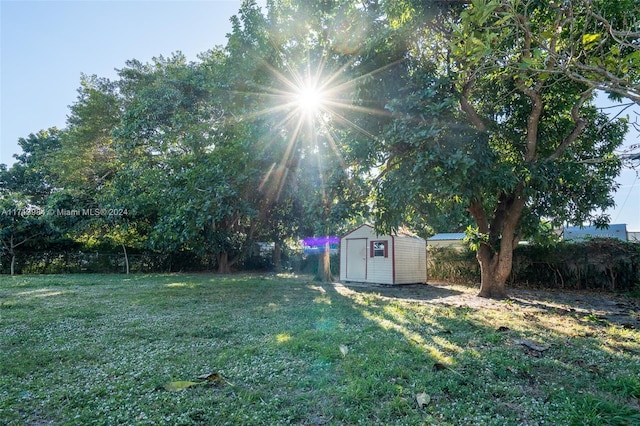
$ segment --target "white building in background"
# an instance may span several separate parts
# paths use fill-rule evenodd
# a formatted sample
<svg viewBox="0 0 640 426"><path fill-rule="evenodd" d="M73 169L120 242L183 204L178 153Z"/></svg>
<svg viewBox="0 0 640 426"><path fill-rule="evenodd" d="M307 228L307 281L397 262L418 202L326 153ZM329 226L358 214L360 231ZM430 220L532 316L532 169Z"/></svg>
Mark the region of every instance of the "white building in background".
<svg viewBox="0 0 640 426"><path fill-rule="evenodd" d="M464 241L466 234L464 233L438 233L427 239L427 245L430 247L447 247L462 250L466 248Z"/></svg>
<svg viewBox="0 0 640 426"><path fill-rule="evenodd" d="M626 224L612 224L605 228L598 229L594 226L578 227L564 227L562 236L565 241L580 241L595 238L612 238L624 241L629 241L627 233Z"/></svg>

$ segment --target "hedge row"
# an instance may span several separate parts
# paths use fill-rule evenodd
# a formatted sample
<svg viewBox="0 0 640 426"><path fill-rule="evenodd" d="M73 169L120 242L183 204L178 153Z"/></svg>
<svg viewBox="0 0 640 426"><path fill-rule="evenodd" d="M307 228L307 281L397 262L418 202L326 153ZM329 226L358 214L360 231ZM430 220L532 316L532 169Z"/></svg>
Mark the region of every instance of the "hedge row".
<svg viewBox="0 0 640 426"><path fill-rule="evenodd" d="M19 274L52 274L75 273L122 273L126 271L124 253L66 252L45 251L47 252L20 252L16 259L15 271ZM215 260L200 257L190 252L179 252L170 254L144 253L128 254L129 269L131 273L201 272L208 271L216 271ZM317 275L318 267L318 255L305 255L301 252L297 253L282 252L281 266L285 269L298 273ZM246 257L233 266L236 270L247 271L272 271L274 267L270 253L263 255L254 255ZM5 253L0 252L0 274L9 274L11 258ZM331 255L331 267L334 277L339 277L339 259L338 255Z"/></svg>
<svg viewBox="0 0 640 426"><path fill-rule="evenodd" d="M532 245L521 245L515 250L512 273L509 279L509 285L533 287L619 291L640 291L640 244L611 239L594 239L578 243L564 242L554 246L545 247ZM449 248L439 248L429 247L428 256L428 271L429 279L461 283L478 283L480 278L479 266L474 253L470 251L462 251Z"/></svg>
<svg viewBox="0 0 640 426"><path fill-rule="evenodd" d="M126 270L124 253L55 252L21 252L16 258L16 274L50 274L73 273L122 273ZM148 253L144 254L128 254L129 269L131 273L173 272L186 271L205 271L209 265L204 264L201 259L187 252L168 255ZM10 271L10 257L6 255L0 255L0 273L7 275Z"/></svg>

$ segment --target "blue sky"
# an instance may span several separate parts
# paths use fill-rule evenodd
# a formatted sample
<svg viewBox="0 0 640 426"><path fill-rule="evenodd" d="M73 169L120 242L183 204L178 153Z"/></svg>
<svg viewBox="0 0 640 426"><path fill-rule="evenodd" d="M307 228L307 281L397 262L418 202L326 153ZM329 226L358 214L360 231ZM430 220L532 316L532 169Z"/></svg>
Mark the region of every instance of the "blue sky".
<svg viewBox="0 0 640 426"><path fill-rule="evenodd" d="M75 101L81 73L110 78L116 78L115 68L124 68L126 59L136 59L146 62L159 55L167 56L176 51L181 51L191 60L197 60L196 55L218 45L226 44L226 34L231 31L230 17L239 11L241 0L175 1L24 1L0 0L1 32L1 59L0 76L1 82L0 163L13 164L13 154L19 151L17 139L53 126L64 128L69 106Z"/></svg>
<svg viewBox="0 0 640 426"><path fill-rule="evenodd" d="M64 128L69 106L75 101L81 73L110 78L116 78L115 68L122 68L128 59L137 59L143 62L160 55L167 56L176 51L181 51L191 60L196 60L196 55L218 45L226 44L226 35L231 29L229 18L238 11L241 0L166 1L161 0L97 1L58 1L0 0L0 163L10 164L14 162L13 155L19 152L17 139L53 126ZM611 212L612 223L626 223L629 230L640 231L640 182L635 171L626 169L618 180L621 186L615 196L617 208ZM640 143L638 131L628 134L627 145Z"/></svg>

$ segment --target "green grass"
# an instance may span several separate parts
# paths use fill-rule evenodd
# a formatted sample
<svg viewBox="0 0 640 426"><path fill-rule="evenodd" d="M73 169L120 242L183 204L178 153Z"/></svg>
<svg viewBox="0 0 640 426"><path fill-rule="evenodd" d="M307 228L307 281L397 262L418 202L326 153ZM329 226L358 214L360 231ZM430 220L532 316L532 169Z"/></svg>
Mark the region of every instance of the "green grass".
<svg viewBox="0 0 640 426"><path fill-rule="evenodd" d="M548 313L533 318L523 307L505 301L500 309L479 310L382 297L375 292L316 283L303 277L177 275L92 275L0 277L0 425L221 424L320 424L565 425L640 424L640 332L579 316ZM171 393L163 388L171 381L194 381L204 373L218 373L226 380ZM527 339L550 347L538 358L512 340ZM416 394L425 392L431 401L420 409Z"/></svg>

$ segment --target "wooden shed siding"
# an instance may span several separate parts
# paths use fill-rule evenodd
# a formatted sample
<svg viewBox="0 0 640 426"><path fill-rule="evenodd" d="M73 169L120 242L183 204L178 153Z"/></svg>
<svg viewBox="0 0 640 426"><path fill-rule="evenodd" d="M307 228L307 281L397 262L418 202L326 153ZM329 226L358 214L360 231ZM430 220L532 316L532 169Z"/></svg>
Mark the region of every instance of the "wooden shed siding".
<svg viewBox="0 0 640 426"><path fill-rule="evenodd" d="M340 278L339 276L340 281L346 281L347 256L345 240L341 239L339 247L339 257L340 267L339 271Z"/></svg>
<svg viewBox="0 0 640 426"><path fill-rule="evenodd" d="M426 246L423 240L408 238L397 238L395 246L395 261L396 277L395 284L417 283L421 283L425 282L426 274Z"/></svg>
<svg viewBox="0 0 640 426"><path fill-rule="evenodd" d="M382 257L384 256L376 257L369 255L368 260L366 282L389 284L393 284L393 256ZM377 241L387 241L387 248L388 252L392 252L393 249L392 244L391 237L387 236L378 237L373 234L372 237Z"/></svg>
<svg viewBox="0 0 640 426"><path fill-rule="evenodd" d="M350 238L375 238L375 233L371 227L366 225L363 225L348 233L345 237Z"/></svg>

